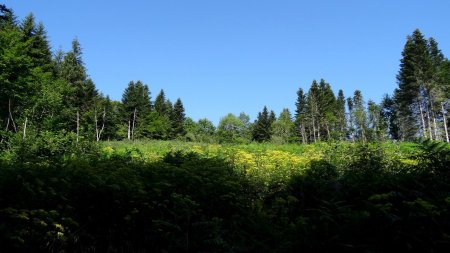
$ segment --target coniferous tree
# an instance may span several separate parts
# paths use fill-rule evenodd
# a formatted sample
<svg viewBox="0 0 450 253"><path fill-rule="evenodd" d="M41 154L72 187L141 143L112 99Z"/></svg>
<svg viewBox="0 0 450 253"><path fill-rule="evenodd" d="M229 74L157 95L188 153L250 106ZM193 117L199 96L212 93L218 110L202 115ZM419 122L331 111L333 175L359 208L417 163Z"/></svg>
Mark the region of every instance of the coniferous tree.
<svg viewBox="0 0 450 253"><path fill-rule="evenodd" d="M252 137L253 140L259 142L269 141L271 137L271 126L273 121L275 117L270 115L266 106L264 106L263 111L259 113L257 118L253 126L253 130Z"/></svg>
<svg viewBox="0 0 450 253"><path fill-rule="evenodd" d="M344 140L346 135L346 127L347 129L346 123L345 102L345 98L342 90L338 90L338 96L336 102L336 130L339 140Z"/></svg>
<svg viewBox="0 0 450 253"><path fill-rule="evenodd" d="M355 123L356 137L360 140L364 142L368 141L367 140L367 117L364 105L364 103L361 91L357 90L354 93L353 101L354 107L354 111L353 111Z"/></svg>
<svg viewBox="0 0 450 253"><path fill-rule="evenodd" d="M160 93L157 96L154 103L154 108L157 113L161 116L165 116L168 115L167 101L166 100L164 90L161 89Z"/></svg>
<svg viewBox="0 0 450 253"><path fill-rule="evenodd" d="M445 90L448 85L442 78L442 70L445 63L445 58L439 49L437 42L432 38L426 40L419 30L415 30L412 35L407 37L407 41L403 50L399 73L397 79L399 87L395 92L395 102L398 113L398 119L400 131L400 136L402 140L409 140L420 136L431 139L442 139L443 135L442 126L442 116L439 112L439 102L446 99Z"/></svg>
<svg viewBox="0 0 450 253"><path fill-rule="evenodd" d="M295 105L296 105L295 116L295 130L296 136L300 139L303 144L307 144L308 140L306 133L306 122L307 114L306 116L307 110L307 103L306 96L303 91L304 90L300 88L297 92L297 99Z"/></svg>
<svg viewBox="0 0 450 253"><path fill-rule="evenodd" d="M350 140L355 141L355 128L354 109L354 103L352 98L350 97L347 98L348 116L348 135L350 139Z"/></svg>
<svg viewBox="0 0 450 253"><path fill-rule="evenodd" d="M319 86L315 79L313 81L310 88L308 92L307 101L308 101L307 106L307 112L309 124L309 137L310 141L316 142L321 140L320 131L321 131L320 126L321 126L320 121L320 112L319 107L320 91Z"/></svg>
<svg viewBox="0 0 450 253"><path fill-rule="evenodd" d="M128 85L123 94L122 99L122 103L121 112L122 118L127 127L127 139L132 140L139 137L145 137L146 129L146 124L151 111L150 92L148 86L144 84L140 81L135 82L131 81Z"/></svg>
<svg viewBox="0 0 450 253"><path fill-rule="evenodd" d="M395 107L394 99L392 99L389 95L385 95L381 103L381 116L384 123L382 124L385 124L387 129L387 133L390 138L394 140L398 140L400 137L397 119L397 111Z"/></svg>
<svg viewBox="0 0 450 253"><path fill-rule="evenodd" d="M319 96L318 103L319 117L319 121L321 126L322 132L321 136L326 136L327 140L331 140L332 137L331 133L333 130L332 128L336 121L336 99L329 83L326 83L324 79L321 79L319 86Z"/></svg>
<svg viewBox="0 0 450 253"><path fill-rule="evenodd" d="M171 120L172 130L172 137L175 138L181 137L185 135L186 133L185 129L184 128L185 114L185 110L182 102L180 98L178 98L173 107L173 111Z"/></svg>

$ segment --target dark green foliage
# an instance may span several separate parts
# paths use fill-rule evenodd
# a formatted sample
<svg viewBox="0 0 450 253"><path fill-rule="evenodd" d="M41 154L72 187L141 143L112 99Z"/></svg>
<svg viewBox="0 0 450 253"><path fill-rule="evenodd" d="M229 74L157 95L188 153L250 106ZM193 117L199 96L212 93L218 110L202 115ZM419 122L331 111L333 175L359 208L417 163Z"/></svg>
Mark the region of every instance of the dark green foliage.
<svg viewBox="0 0 450 253"><path fill-rule="evenodd" d="M347 125L346 116L345 103L345 99L344 94L342 90L338 90L338 96L336 102L336 117L337 135L339 140L344 140L346 135Z"/></svg>
<svg viewBox="0 0 450 253"><path fill-rule="evenodd" d="M397 74L398 88L395 92L395 102L398 116L400 134L402 140L410 140L420 137L437 140L442 139L444 135L442 127L435 121L441 121L444 115L440 115L439 103L448 100L448 84L445 78L445 65L446 59L440 50L436 41L432 38L426 39L417 28L410 37L409 35L403 50L399 73Z"/></svg>
<svg viewBox="0 0 450 253"><path fill-rule="evenodd" d="M172 105L162 90L152 105L149 87L140 81L128 83L120 103L98 93L93 82L87 74L80 44L75 38L70 52L57 52L53 58L44 26L31 15L19 23L10 9L0 6L0 252L325 252L450 252L450 149L445 143L427 140L409 146L411 156L397 157L395 153L386 154L379 144L369 144L365 141L383 141L386 135L395 140L408 140L419 136L442 140L447 101L449 96L450 65L433 38L425 39L418 29L408 38L403 52L398 79L399 86L392 98L386 96L380 105L370 100L366 107L360 91L355 91L353 98L345 98L341 89L336 99L330 85L323 80L313 81L307 93L298 89L294 124L289 111L285 108L278 118L265 107L252 126L247 114L228 115L221 120L217 130L207 118L195 122L186 116L181 98ZM284 143L296 140L305 143L339 140L362 141L344 149L338 144L323 152L326 157L299 168L291 168L293 177L277 183L269 181L262 188L260 179L247 177L242 168L235 168L226 160L202 157L193 153L176 152L167 154L159 162L148 162L149 158L138 149L130 147L125 154L104 154L93 140L126 139L176 139L206 142L241 143L270 141ZM253 162L253 156L241 158Z"/></svg>
<svg viewBox="0 0 450 253"><path fill-rule="evenodd" d="M167 102L165 96L165 94L163 90L161 90L159 94L157 96L155 100L154 107L155 111L161 116L165 116L169 114L172 106L171 105L168 109Z"/></svg>
<svg viewBox="0 0 450 253"><path fill-rule="evenodd" d="M302 143L306 143L307 142L306 129L306 111L307 107L306 94L304 94L303 89L299 88L297 92L297 99L295 105L296 105L295 116L295 131L296 135Z"/></svg>
<svg viewBox="0 0 450 253"><path fill-rule="evenodd" d="M383 121L386 125L388 134L390 138L394 140L398 140L400 135L399 130L394 100L389 95L385 95L381 103L381 116Z"/></svg>
<svg viewBox="0 0 450 253"><path fill-rule="evenodd" d="M148 165L122 157L105 160L92 159L89 163L78 160L72 160L60 165L43 166L35 164L26 164L17 168L2 165L0 184L0 215L2 222L0 229L0 251L15 252L19 251L48 252L70 251L75 252L118 250L130 252L148 251L157 252L204 252L210 250L225 252L242 239L238 235L226 232L237 230L246 214L245 181L222 161L214 159L201 159L193 154L174 153L166 156L163 162Z"/></svg>
<svg viewBox="0 0 450 253"><path fill-rule="evenodd" d="M124 92L122 98L121 115L123 123L127 129L127 138L133 140L140 137L148 137L150 134L146 128L150 114L152 106L150 98L150 91L147 85L139 81L135 82L131 80Z"/></svg>
<svg viewBox="0 0 450 253"><path fill-rule="evenodd" d="M148 163L143 162L144 155L137 149L130 149L123 155L102 156L92 147L70 144L74 134L50 140L49 136L31 137L29 142L22 143L24 147L31 148L31 152L23 153L20 139L16 140L17 149L11 150L19 159L0 160L0 252L58 252L115 251L138 252L295 252L299 251L314 252L334 251L375 252L395 251L402 252L425 252L448 251L450 247L449 233L450 197L449 148L441 143L427 141L411 146L417 165L406 165L396 158L388 157L378 145L358 144L338 152L328 153L324 160L313 161L303 173L294 177L283 186L269 185L270 191L261 191L257 181L251 181L224 161L216 158L200 158L197 154L177 152L167 154L160 162Z"/></svg>
<svg viewBox="0 0 450 253"><path fill-rule="evenodd" d="M173 107L173 109L170 120L171 120L171 128L172 126L171 132L172 138L178 138L183 136L187 133L186 132L184 128L185 114L185 110L182 102L180 98L178 98Z"/></svg>
<svg viewBox="0 0 450 253"><path fill-rule="evenodd" d="M270 116L267 108L265 105L262 112L258 113L258 116L253 126L253 129L252 138L254 141L261 142L269 141L271 139L272 131L271 127L276 118L274 113L275 112L271 111Z"/></svg>

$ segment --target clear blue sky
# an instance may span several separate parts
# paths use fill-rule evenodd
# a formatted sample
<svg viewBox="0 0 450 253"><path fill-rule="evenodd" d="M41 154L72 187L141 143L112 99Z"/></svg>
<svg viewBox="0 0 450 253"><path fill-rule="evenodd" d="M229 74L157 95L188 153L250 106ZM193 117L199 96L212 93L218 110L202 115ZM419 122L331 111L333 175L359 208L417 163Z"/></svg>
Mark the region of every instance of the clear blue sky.
<svg viewBox="0 0 450 253"><path fill-rule="evenodd" d="M435 37L445 55L450 54L450 35L448 27L450 23L450 1L395 0L336 0L332 1L238 0L194 0L134 1L76 0L52 1L8 0L3 2L15 11L20 20L32 11L38 20L43 22L47 30L53 49L69 50L72 39L77 36L83 48L84 58L88 72L100 91L115 100L120 100L124 89L130 80L140 80L149 85L153 99L162 88L171 100L181 97L186 109L186 114L196 120L205 117L216 123L229 112L237 114L244 110L253 119L265 104L278 114L285 106L293 111L298 87L308 90L313 79L323 78L332 85L334 90L343 89L346 96L350 96L356 88L362 90L366 102L369 98L379 103L383 94L392 92L396 86L396 75L406 37L417 27L428 37Z"/></svg>

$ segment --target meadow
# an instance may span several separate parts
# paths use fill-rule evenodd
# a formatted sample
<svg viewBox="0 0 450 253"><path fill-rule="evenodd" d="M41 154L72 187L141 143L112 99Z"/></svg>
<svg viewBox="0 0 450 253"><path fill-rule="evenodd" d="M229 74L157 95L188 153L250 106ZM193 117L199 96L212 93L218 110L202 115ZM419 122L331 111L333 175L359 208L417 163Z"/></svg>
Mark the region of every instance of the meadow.
<svg viewBox="0 0 450 253"><path fill-rule="evenodd" d="M450 196L449 147L443 143L428 141L413 143L376 143L368 144L344 142L303 145L290 144L280 145L270 144L226 145L167 141L109 142L71 144L70 139L58 138L45 145L33 139L1 153L0 160L0 252L298 252L326 252L330 251L365 252L407 251L436 252L450 249Z"/></svg>

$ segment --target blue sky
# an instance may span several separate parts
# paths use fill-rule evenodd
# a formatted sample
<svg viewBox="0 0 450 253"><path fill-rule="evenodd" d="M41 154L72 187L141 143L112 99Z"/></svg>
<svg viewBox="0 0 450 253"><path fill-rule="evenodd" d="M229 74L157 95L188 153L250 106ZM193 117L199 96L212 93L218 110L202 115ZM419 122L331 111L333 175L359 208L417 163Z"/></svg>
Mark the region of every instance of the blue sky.
<svg viewBox="0 0 450 253"><path fill-rule="evenodd" d="M265 104L278 114L285 106L293 111L298 88L308 89L313 79L324 79L331 84L334 90L343 89L346 96L350 96L355 89L360 89L366 101L370 99L379 102L384 93L392 93L396 85L396 76L406 36L418 28L428 37L434 37L445 55L450 54L450 33L448 33L450 1L386 0L295 1L281 0L215 0L166 0L162 1L134 0L127 1L81 0L50 1L8 0L2 2L14 10L20 20L32 11L38 20L43 22L47 30L53 49L70 50L71 40L77 36L83 48L84 58L89 74L100 91L115 100L120 100L124 89L130 80L140 80L149 85L153 99L162 88L173 102L181 96L187 115L196 120L205 117L216 123L229 112L237 114L243 111L250 115L253 120Z"/></svg>

